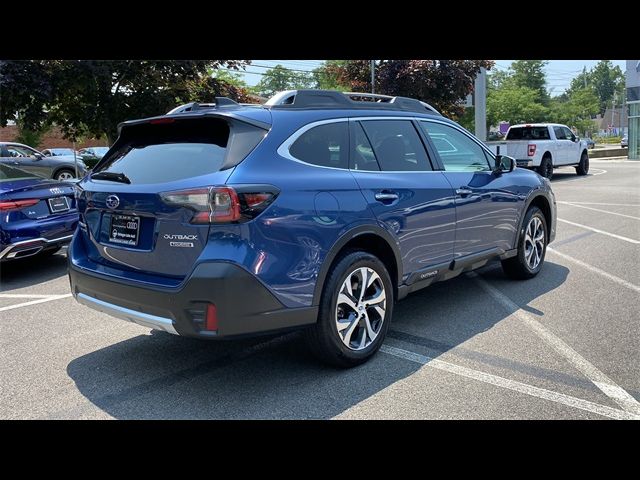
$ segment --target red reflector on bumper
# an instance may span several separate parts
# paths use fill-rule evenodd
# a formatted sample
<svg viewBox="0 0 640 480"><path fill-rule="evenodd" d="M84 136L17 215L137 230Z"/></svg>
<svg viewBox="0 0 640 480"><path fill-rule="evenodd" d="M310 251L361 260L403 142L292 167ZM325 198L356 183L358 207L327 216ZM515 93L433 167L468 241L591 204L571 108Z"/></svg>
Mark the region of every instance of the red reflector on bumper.
<svg viewBox="0 0 640 480"><path fill-rule="evenodd" d="M208 304L206 310L205 325L205 329L209 331L218 331L217 309L215 304Z"/></svg>

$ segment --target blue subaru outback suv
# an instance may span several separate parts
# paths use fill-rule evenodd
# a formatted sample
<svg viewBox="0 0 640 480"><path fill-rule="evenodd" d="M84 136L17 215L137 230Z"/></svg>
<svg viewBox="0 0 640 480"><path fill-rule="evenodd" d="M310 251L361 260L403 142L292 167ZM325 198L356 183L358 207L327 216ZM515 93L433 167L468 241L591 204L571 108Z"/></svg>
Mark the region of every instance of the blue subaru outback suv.
<svg viewBox="0 0 640 480"><path fill-rule="evenodd" d="M224 97L211 104L187 104L163 116L122 123L117 142L76 188L80 222L69 248L69 275L73 296L83 305L144 326L184 336L216 339L304 327L311 347L323 360L338 366L352 366L363 362L379 350L391 321L394 302L419 289L500 259L506 275L520 280L536 276L543 264L547 244L555 238L556 206L549 182L536 173L515 167L513 159L493 154L483 143L425 103L409 98L315 90L299 90L280 93L261 106L240 105Z"/></svg>

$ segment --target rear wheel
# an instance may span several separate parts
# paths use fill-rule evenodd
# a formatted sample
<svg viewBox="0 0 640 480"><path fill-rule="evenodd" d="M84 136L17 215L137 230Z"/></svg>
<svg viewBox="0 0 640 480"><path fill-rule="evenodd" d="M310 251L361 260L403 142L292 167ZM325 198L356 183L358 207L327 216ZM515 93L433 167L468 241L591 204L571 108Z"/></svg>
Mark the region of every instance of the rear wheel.
<svg viewBox="0 0 640 480"><path fill-rule="evenodd" d="M576 168L576 171L577 175L587 175L589 170L589 160L587 152L583 152L581 156L580 162Z"/></svg>
<svg viewBox="0 0 640 480"><path fill-rule="evenodd" d="M307 330L307 340L314 354L327 363L340 367L352 367L364 362L377 352L383 342L391 319L393 306L393 290L390 277L385 267L377 257L363 251L355 251L343 255L333 267L327 277L320 304L318 322Z"/></svg>
<svg viewBox="0 0 640 480"><path fill-rule="evenodd" d="M540 165L537 170L540 175L550 180L553 175L553 167L552 158L547 154L542 160Z"/></svg>
<svg viewBox="0 0 640 480"><path fill-rule="evenodd" d="M547 227L545 218L542 212L538 207L532 206L528 210L523 223L525 229L520 235L518 246L518 252L516 256L502 261L503 270L507 276L516 279L527 279L532 278L538 274L542 267L546 251L547 241Z"/></svg>
<svg viewBox="0 0 640 480"><path fill-rule="evenodd" d="M62 181L70 180L74 178L74 172L68 169L61 169L61 170L57 172L54 178L54 179Z"/></svg>

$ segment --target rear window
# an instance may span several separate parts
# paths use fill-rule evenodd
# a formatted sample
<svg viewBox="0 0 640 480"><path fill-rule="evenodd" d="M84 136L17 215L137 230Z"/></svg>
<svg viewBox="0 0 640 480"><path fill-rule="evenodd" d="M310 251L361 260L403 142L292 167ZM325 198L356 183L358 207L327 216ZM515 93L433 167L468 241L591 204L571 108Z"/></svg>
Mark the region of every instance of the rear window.
<svg viewBox="0 0 640 480"><path fill-rule="evenodd" d="M548 127L513 127L509 129L506 140L549 140L550 138L549 134Z"/></svg>
<svg viewBox="0 0 640 480"><path fill-rule="evenodd" d="M221 169L225 160L230 131L228 123L220 119L200 119L196 120L177 120L172 123L154 124L144 124L125 127L121 139L121 145L109 154L93 172L104 172L123 173L134 184L162 183L214 173Z"/></svg>
<svg viewBox="0 0 640 480"><path fill-rule="evenodd" d="M348 123L343 121L319 125L310 129L299 137L291 146L289 150L290 154L295 158L314 165L328 167L345 169L348 168L348 152L349 144Z"/></svg>

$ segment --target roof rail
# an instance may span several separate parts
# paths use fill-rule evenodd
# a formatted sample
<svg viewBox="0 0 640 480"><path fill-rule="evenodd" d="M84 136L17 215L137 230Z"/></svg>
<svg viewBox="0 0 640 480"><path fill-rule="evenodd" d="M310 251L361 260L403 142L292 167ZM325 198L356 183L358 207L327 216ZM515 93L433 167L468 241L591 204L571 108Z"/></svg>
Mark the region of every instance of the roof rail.
<svg viewBox="0 0 640 480"><path fill-rule="evenodd" d="M264 105L273 108L301 109L316 108L383 109L409 111L421 113L433 113L441 115L436 109L427 103L416 99L398 96L392 96L359 92L341 92L329 90L317 90L308 89L304 90L292 90L280 92L269 99Z"/></svg>
<svg viewBox="0 0 640 480"><path fill-rule="evenodd" d="M211 108L216 108L228 106L238 106L239 104L233 100L227 97L215 97L215 103L203 103L193 102L181 105L169 111L166 115L189 112L193 112L200 109Z"/></svg>

